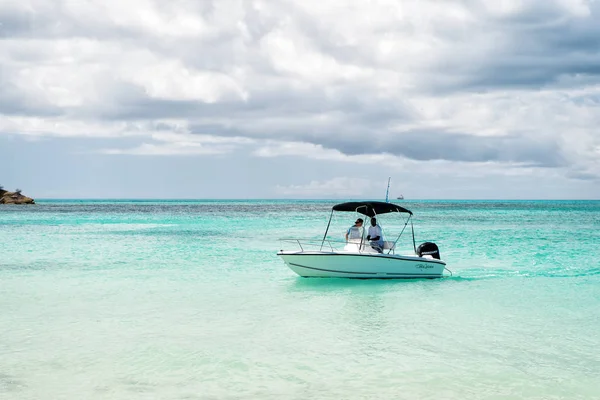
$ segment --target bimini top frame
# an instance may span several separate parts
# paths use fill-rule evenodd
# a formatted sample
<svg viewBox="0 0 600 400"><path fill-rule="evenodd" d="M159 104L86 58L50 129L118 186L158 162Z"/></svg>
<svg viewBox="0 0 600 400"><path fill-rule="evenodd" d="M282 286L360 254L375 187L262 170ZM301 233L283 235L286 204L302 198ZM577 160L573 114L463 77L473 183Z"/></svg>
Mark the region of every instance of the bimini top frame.
<svg viewBox="0 0 600 400"><path fill-rule="evenodd" d="M413 213L409 210L405 208L395 204L385 202L373 201L360 201L358 202L351 202L341 203L333 206L327 227L322 241L321 248L322 249L324 243L332 220L334 211L349 212L356 212L369 217L375 217L379 214L392 213L392 212L405 213L410 214L400 234L395 241L394 246L401 236L409 222L411 223L413 245L416 255L416 244L414 234L414 228L412 222ZM362 245L362 238L361 240L361 247Z"/></svg>

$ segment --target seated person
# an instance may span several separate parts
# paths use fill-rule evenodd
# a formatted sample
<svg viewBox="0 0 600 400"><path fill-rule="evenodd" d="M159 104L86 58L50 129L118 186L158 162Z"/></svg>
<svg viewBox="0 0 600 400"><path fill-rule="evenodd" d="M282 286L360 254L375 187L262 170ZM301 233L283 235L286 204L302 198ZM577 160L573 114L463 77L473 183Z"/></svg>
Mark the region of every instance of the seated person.
<svg viewBox="0 0 600 400"><path fill-rule="evenodd" d="M362 237L363 231L362 226L363 228L363 219L359 218L358 218L353 226L348 229L345 235L346 241L350 239L361 239Z"/></svg>
<svg viewBox="0 0 600 400"><path fill-rule="evenodd" d="M376 250L378 253L382 253L384 244L383 236L381 227L377 224L377 220L373 217L371 220L371 225L368 230L367 240L369 240L372 248Z"/></svg>

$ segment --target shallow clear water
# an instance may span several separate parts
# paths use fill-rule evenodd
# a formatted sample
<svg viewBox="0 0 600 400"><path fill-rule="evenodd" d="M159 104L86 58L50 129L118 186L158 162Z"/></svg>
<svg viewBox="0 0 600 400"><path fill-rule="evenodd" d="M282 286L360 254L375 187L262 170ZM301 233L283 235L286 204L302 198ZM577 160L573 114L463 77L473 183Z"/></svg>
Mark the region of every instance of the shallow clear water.
<svg viewBox="0 0 600 400"><path fill-rule="evenodd" d="M582 399L600 398L600 260L600 202L402 202L415 213L416 242L434 240L455 276L439 280L385 281L298 278L276 255L280 237L321 237L333 203L312 201L193 201L179 202L43 201L34 206L0 206L0 399L133 399L338 398ZM339 238L356 215L338 217L332 227L332 238ZM402 224L383 221L389 233L400 231Z"/></svg>

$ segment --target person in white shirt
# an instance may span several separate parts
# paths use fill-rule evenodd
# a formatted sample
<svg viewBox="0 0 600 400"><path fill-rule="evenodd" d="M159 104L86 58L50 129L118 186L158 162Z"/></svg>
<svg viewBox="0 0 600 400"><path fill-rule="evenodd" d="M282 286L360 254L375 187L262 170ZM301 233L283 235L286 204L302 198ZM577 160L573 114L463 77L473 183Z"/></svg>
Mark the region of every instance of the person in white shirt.
<svg viewBox="0 0 600 400"><path fill-rule="evenodd" d="M371 220L371 225L368 230L367 240L369 240L372 248L381 253L383 252L383 247L384 243L382 231L381 227L377 224L377 220L373 217Z"/></svg>
<svg viewBox="0 0 600 400"><path fill-rule="evenodd" d="M355 224L347 230L345 237L347 242L350 239L361 239L363 234L363 219L359 218L355 221Z"/></svg>

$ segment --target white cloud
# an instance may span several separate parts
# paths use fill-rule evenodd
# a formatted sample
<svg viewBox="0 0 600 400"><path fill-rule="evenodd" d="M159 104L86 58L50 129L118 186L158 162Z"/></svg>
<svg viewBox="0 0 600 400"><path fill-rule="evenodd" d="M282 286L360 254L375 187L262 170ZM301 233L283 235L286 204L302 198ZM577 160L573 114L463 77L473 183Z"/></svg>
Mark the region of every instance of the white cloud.
<svg viewBox="0 0 600 400"><path fill-rule="evenodd" d="M318 160L323 160L357 164L370 164L384 166L386 170L397 169L401 169L412 162L405 158L383 153L377 154L347 155L337 150L325 148L322 146L309 143L297 142L281 142L267 141L260 143L260 146L254 150L253 155L260 157L284 157L295 156Z"/></svg>
<svg viewBox="0 0 600 400"><path fill-rule="evenodd" d="M134 148L122 149L108 149L100 150L100 153L116 155L144 155L148 156L167 155L171 156L178 155L207 155L224 154L229 153L232 149L228 147L208 146L198 143L194 143L176 142L178 143L160 144L144 143Z"/></svg>
<svg viewBox="0 0 600 400"><path fill-rule="evenodd" d="M284 25L284 27L274 30L261 39L261 49L263 53L277 72L288 74L293 79L299 79L305 84L334 84L352 80L369 78L370 71L351 65L340 63L332 56L325 54L314 48L310 41L299 32L293 29L288 25Z"/></svg>
<svg viewBox="0 0 600 400"><path fill-rule="evenodd" d="M373 181L365 178L341 177L337 177L326 181L319 181L315 180L303 185L292 185L282 186L280 185L276 187L276 193L286 196L293 196L313 198L338 197L358 197L367 195L372 192L373 185ZM379 177L374 177L378 181Z"/></svg>
<svg viewBox="0 0 600 400"><path fill-rule="evenodd" d="M45 136L68 137L115 137L136 136L148 134L142 127L144 124L132 122L116 122L86 121L71 119L63 117L51 118L45 118L34 116L20 116L0 115L0 129L5 133L41 137Z"/></svg>
<svg viewBox="0 0 600 400"><path fill-rule="evenodd" d="M179 60L161 59L149 54L143 58L138 55L132 55L136 59L122 67L121 77L126 82L130 82L140 87L149 97L167 100L195 100L207 103L212 103L229 98L243 100L247 99L248 95L233 78L224 73L200 70L184 66Z"/></svg>
<svg viewBox="0 0 600 400"><path fill-rule="evenodd" d="M145 155L156 156L161 155L166 156L189 155L217 155L230 153L241 146L253 143L251 139L236 137L229 138L207 135L192 135L188 133L156 132L151 135L154 143L143 143L138 146L131 148L119 148L101 149L99 152L103 154L122 155Z"/></svg>

